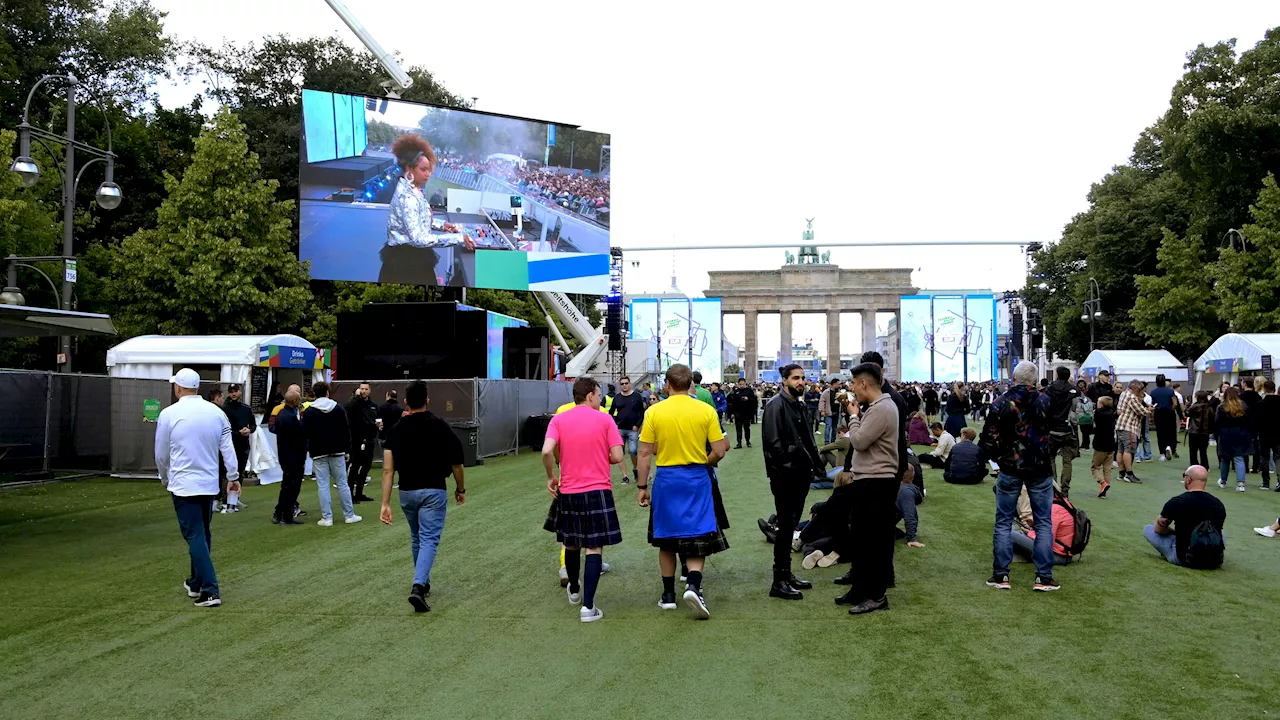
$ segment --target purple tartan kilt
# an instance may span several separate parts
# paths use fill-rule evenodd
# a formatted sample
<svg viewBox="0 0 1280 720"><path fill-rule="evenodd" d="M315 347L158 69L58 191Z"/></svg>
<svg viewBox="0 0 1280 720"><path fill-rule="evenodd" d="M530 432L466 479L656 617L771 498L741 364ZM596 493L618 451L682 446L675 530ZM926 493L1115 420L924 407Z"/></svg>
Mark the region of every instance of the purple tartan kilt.
<svg viewBox="0 0 1280 720"><path fill-rule="evenodd" d="M544 529L555 534L558 541L569 547L592 548L618 544L623 540L611 490L595 490L582 493L562 493L551 502Z"/></svg>

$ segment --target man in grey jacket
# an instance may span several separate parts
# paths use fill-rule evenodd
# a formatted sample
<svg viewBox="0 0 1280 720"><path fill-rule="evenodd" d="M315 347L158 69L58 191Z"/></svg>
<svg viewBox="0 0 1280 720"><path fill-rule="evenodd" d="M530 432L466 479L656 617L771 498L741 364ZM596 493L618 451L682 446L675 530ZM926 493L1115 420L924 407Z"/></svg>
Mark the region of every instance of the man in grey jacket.
<svg viewBox="0 0 1280 720"><path fill-rule="evenodd" d="M858 615L889 609L886 590L893 573L894 529L897 520L896 503L898 488L899 442L900 426L897 407L891 398L882 391L883 376L880 367L873 363L862 363L852 370L851 388L858 403L867 403L866 409L860 411L857 404L851 402L846 409L849 413L850 441L854 451L851 467L855 497L851 503L849 554L853 582L847 594L837 599L837 603L853 605L849 614Z"/></svg>

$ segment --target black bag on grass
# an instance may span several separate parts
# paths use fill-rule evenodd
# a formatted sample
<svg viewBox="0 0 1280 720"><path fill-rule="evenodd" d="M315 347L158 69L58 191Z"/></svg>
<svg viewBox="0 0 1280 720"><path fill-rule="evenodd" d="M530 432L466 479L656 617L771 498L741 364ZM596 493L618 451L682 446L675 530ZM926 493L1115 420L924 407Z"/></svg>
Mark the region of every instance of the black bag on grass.
<svg viewBox="0 0 1280 720"><path fill-rule="evenodd" d="M1220 530L1210 520L1203 520L1192 530L1184 558L1184 566L1195 569L1215 569L1221 566L1224 560L1225 542Z"/></svg>

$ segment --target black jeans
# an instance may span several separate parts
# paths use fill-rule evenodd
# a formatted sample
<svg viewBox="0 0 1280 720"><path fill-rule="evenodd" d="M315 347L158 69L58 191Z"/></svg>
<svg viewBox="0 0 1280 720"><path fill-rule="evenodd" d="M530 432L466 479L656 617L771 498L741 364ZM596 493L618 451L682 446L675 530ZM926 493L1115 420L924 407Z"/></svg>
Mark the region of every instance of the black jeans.
<svg viewBox="0 0 1280 720"><path fill-rule="evenodd" d="M1081 440L1080 441L1080 450L1088 450L1091 446L1091 440L1094 433L1093 427L1081 425L1079 427Z"/></svg>
<svg viewBox="0 0 1280 720"><path fill-rule="evenodd" d="M274 514L277 519L287 520L292 518L294 506L297 502L300 492L304 468L304 462L294 465L282 463L282 472L283 476L279 491L277 503Z"/></svg>
<svg viewBox="0 0 1280 720"><path fill-rule="evenodd" d="M734 418L737 440L737 444L740 445L743 443L744 432L747 444L751 443L751 427L753 418L749 416L739 415Z"/></svg>
<svg viewBox="0 0 1280 720"><path fill-rule="evenodd" d="M360 448L360 443L354 443L350 453L351 457L348 467L348 484L353 498L362 494L371 468L373 447L374 441L370 439L363 442L364 450Z"/></svg>
<svg viewBox="0 0 1280 720"><path fill-rule="evenodd" d="M1154 423L1156 431L1158 448L1155 454L1164 454L1166 449L1172 450L1177 448L1177 420L1175 411L1171 408L1157 408L1154 412Z"/></svg>
<svg viewBox="0 0 1280 720"><path fill-rule="evenodd" d="M778 530L774 546L774 556L773 567L775 579L781 574L789 575L792 568L791 547L794 534L804 509L804 505L812 478L807 476L794 475L770 480L770 484L774 499L777 525Z"/></svg>
<svg viewBox="0 0 1280 720"><path fill-rule="evenodd" d="M854 597L865 599L878 599L884 597L889 584L894 582L893 556L894 552L894 527L897 521L896 499L899 482L896 477L857 479L852 484L855 496L851 500L850 531L847 550L853 581L850 591Z"/></svg>
<svg viewBox="0 0 1280 720"><path fill-rule="evenodd" d="M1189 461L1193 464L1197 464L1207 468L1212 468L1208 461L1207 451L1209 444L1210 436L1206 434L1188 433L1187 439L1190 455Z"/></svg>

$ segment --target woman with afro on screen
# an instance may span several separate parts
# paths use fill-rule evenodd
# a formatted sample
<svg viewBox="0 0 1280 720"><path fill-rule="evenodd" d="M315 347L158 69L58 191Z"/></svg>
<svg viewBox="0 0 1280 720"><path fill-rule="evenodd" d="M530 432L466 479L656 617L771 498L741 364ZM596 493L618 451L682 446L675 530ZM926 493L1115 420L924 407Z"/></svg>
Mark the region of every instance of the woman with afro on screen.
<svg viewBox="0 0 1280 720"><path fill-rule="evenodd" d="M444 234L431 234L432 218L428 200L424 190L436 163L436 157L429 143L415 133L398 136L390 147L402 172L391 201L386 243L380 254L382 266L378 282L439 285L436 267L439 259L436 248L463 246L468 250L474 250L476 245L469 235L459 232L459 228L451 223L443 224ZM459 275L452 278L451 285L466 285L468 279Z"/></svg>

